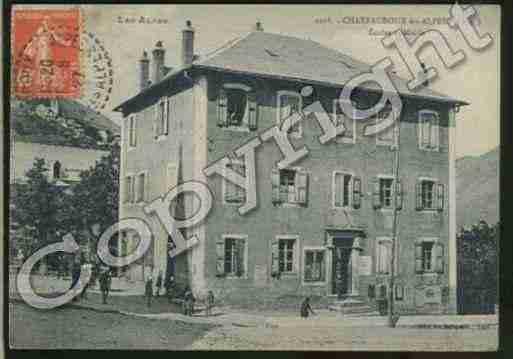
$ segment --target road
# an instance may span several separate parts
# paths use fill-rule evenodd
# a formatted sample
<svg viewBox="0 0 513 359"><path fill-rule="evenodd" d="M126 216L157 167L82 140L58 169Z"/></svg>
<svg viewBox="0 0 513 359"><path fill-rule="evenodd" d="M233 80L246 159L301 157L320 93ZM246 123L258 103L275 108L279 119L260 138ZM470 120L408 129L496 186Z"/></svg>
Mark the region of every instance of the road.
<svg viewBox="0 0 513 359"><path fill-rule="evenodd" d="M475 351L489 351L496 350L498 328L494 326L484 329L426 329L400 328L390 329L383 325L353 325L346 320L339 325L333 320L286 318L279 318L279 326L243 326L239 324L217 326L201 323L187 323L171 319L153 319L110 313L103 313L83 309L65 308L49 311L37 310L21 303L11 303L9 307L10 313L10 342L17 348L102 349L211 350L352 350L397 351L401 350L424 351L470 350Z"/></svg>

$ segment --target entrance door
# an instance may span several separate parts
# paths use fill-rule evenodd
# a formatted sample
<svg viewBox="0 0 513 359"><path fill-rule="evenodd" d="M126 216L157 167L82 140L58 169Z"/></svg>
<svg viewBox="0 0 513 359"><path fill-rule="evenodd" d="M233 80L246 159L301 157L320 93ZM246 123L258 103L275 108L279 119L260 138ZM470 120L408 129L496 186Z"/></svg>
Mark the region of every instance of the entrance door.
<svg viewBox="0 0 513 359"><path fill-rule="evenodd" d="M334 239L333 262L333 271L332 286L333 294L337 294L340 299L345 295L350 294L351 288L351 265L350 260L351 258L353 239L344 238L339 240Z"/></svg>

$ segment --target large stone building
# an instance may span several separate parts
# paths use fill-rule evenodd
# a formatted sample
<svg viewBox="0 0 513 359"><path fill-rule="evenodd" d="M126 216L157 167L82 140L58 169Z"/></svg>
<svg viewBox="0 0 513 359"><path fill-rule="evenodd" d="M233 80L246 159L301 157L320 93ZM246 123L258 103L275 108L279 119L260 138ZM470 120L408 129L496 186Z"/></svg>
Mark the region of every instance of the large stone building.
<svg viewBox="0 0 513 359"><path fill-rule="evenodd" d="M133 279L141 279L151 270L174 275L179 282L188 283L200 297L209 289L225 300L272 298L287 295L315 295L351 298L370 303L387 293L394 211L394 188L398 188L399 207L395 297L400 310L414 312L455 312L456 272L453 123L456 108L464 103L423 87L415 92L408 90L405 80L391 74L403 102L399 126L393 126L375 136L363 136L363 128L371 122L377 122L387 115L386 109L369 120L356 122L344 115L337 100L345 83L354 76L370 70L370 66L313 41L264 32L260 24L251 32L204 56L194 55L194 31L189 21L182 33L182 65L170 71L164 71L165 50L159 41L150 61L145 51L139 65L140 92L117 107L124 115L122 135L120 217L143 217L150 225L154 235L151 250L129 272ZM200 240L198 245L173 259L168 256L169 236L157 218L145 213L142 205L164 194L179 181L197 180L207 184L214 196L213 208L204 222L184 232L188 238L194 235ZM283 157L278 141L267 130L314 101L320 101L334 123L344 123L346 131L327 143L321 144L319 138L323 133L317 121L308 118L287 130L288 139L296 152L305 145L309 153L287 169L275 166ZM206 175L203 169L230 154L225 166L244 176L247 163L233 155L234 150L256 138L255 156L257 208L243 215L238 212L249 193L218 175ZM381 97L374 89L361 87L352 98L364 109ZM393 182L394 154L400 130L400 180ZM177 206L191 215L198 204L186 197ZM128 232L123 243L133 243ZM300 92L306 86L311 86L310 91Z"/></svg>

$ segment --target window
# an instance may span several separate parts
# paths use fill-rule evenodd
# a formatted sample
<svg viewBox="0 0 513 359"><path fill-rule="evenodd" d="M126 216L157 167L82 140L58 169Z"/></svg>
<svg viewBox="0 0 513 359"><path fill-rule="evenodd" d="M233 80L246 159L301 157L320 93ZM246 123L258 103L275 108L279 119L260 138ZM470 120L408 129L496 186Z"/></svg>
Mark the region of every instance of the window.
<svg viewBox="0 0 513 359"><path fill-rule="evenodd" d="M217 275L224 275L240 277L244 276L246 272L246 238L239 236L226 236L221 240L217 242Z"/></svg>
<svg viewBox="0 0 513 359"><path fill-rule="evenodd" d="M219 90L218 101L218 126L233 129L256 130L257 126L258 106L257 107L256 95L248 86L241 84L233 84L227 83Z"/></svg>
<svg viewBox="0 0 513 359"><path fill-rule="evenodd" d="M135 115L131 115L128 119L128 142L129 148L133 148L136 147L136 129L137 131L136 124L136 119Z"/></svg>
<svg viewBox="0 0 513 359"><path fill-rule="evenodd" d="M376 258L376 270L378 274L389 274L390 270L392 250L392 239L387 237L377 237ZM397 274L399 266L398 260L399 256L399 249L398 242L396 242L396 252L394 264L394 269Z"/></svg>
<svg viewBox="0 0 513 359"><path fill-rule="evenodd" d="M126 203L130 203L134 202L134 181L135 177L130 175L125 177L124 188L124 202Z"/></svg>
<svg viewBox="0 0 513 359"><path fill-rule="evenodd" d="M334 182L333 187L334 199L333 206L336 208L342 208L351 206L352 188L352 175L340 172L334 172Z"/></svg>
<svg viewBox="0 0 513 359"><path fill-rule="evenodd" d="M244 189L225 179L224 180L224 189L223 187L224 195L223 194L225 203L232 204L240 204L245 202L246 198ZM242 161L233 160L225 165L226 167L234 171L242 176L245 176L245 166Z"/></svg>
<svg viewBox="0 0 513 359"><path fill-rule="evenodd" d="M394 183L395 181L395 185L397 193L397 209L400 210L402 209L402 202L403 194L402 183L400 179L396 181L391 177L380 176L374 179L373 204L375 209L381 208L386 209L394 209Z"/></svg>
<svg viewBox="0 0 513 359"><path fill-rule="evenodd" d="M397 144L398 131L399 129L398 121L394 121L393 125L389 126L376 134L376 145L385 145L389 146ZM390 103L387 103L375 116L375 123L378 124L381 122L386 120L390 116L394 116L392 107Z"/></svg>
<svg viewBox="0 0 513 359"><path fill-rule="evenodd" d="M137 176L137 193L136 202L141 202L145 200L145 195L147 175L144 173L145 172L141 173Z"/></svg>
<svg viewBox="0 0 513 359"><path fill-rule="evenodd" d="M304 282L325 282L325 250L320 249L313 250L309 249L305 251Z"/></svg>
<svg viewBox="0 0 513 359"><path fill-rule="evenodd" d="M284 120L296 113L300 113L302 108L302 98L300 94L295 92L287 91L279 91L278 94L278 125L281 126ZM295 138L300 138L302 135L302 129L301 122L299 122L287 129L287 134Z"/></svg>
<svg viewBox="0 0 513 359"><path fill-rule="evenodd" d="M380 202L382 203L382 207L387 208L393 207L392 206L392 189L393 179L391 178L380 178Z"/></svg>
<svg viewBox="0 0 513 359"><path fill-rule="evenodd" d="M426 150L438 150L439 144L439 118L437 113L433 111L423 110L419 112L418 136L419 140L419 148Z"/></svg>
<svg viewBox="0 0 513 359"><path fill-rule="evenodd" d="M335 99L333 103L334 108L333 110L335 122L335 125L338 126L342 123L344 124L345 130L341 135L337 136L337 139L340 139L340 142L345 143L349 143L354 144L356 141L356 120L353 119L355 112L349 116L348 116L343 112L340 99ZM355 110L358 106L353 100L352 105Z"/></svg>
<svg viewBox="0 0 513 359"><path fill-rule="evenodd" d="M297 238L292 238L288 236L283 236L285 237L275 239L272 244L272 272L273 276L279 275L282 273L292 273L296 272L296 257L295 259L296 242Z"/></svg>
<svg viewBox="0 0 513 359"><path fill-rule="evenodd" d="M415 269L417 273L433 273L431 272L444 273L444 247L442 243L437 242L437 238L432 240L422 240L417 242L415 246Z"/></svg>
<svg viewBox="0 0 513 359"><path fill-rule="evenodd" d="M292 203L306 205L307 201L308 175L303 169L273 169L271 175L273 203Z"/></svg>
<svg viewBox="0 0 513 359"><path fill-rule="evenodd" d="M169 112L169 98L162 98L158 103L156 109L156 116L154 126L154 137L159 138L160 136L164 136L168 134Z"/></svg>
<svg viewBox="0 0 513 359"><path fill-rule="evenodd" d="M291 239L279 239L279 270L281 273L286 272L294 272L294 248L295 240Z"/></svg>
<svg viewBox="0 0 513 359"><path fill-rule="evenodd" d="M433 179L421 179L417 181L416 190L416 210L434 210L443 211L444 207L444 191L445 193L444 185L440 183Z"/></svg>

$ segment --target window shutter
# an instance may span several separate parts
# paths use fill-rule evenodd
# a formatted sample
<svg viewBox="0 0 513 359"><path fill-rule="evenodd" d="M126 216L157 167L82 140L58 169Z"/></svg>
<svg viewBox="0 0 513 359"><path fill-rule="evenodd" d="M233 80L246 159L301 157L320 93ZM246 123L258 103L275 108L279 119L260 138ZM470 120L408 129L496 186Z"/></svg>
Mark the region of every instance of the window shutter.
<svg viewBox="0 0 513 359"><path fill-rule="evenodd" d="M403 187L401 179L398 179L395 181L396 183L397 199L396 206L398 210L401 210L403 205Z"/></svg>
<svg viewBox="0 0 513 359"><path fill-rule="evenodd" d="M277 168L273 168L271 172L272 195L272 202L275 203L279 203L280 201L280 176L279 171Z"/></svg>
<svg viewBox="0 0 513 359"><path fill-rule="evenodd" d="M226 92L222 87L219 91L218 100L218 121L217 123L219 127L223 127L227 125L227 97Z"/></svg>
<svg viewBox="0 0 513 359"><path fill-rule="evenodd" d="M165 188L165 192L169 191L177 185L177 168L176 164L172 163L169 163L167 167L167 188Z"/></svg>
<svg viewBox="0 0 513 359"><path fill-rule="evenodd" d="M381 208L382 206L380 195L380 185L379 178L375 178L372 180L373 192L373 205L375 209Z"/></svg>
<svg viewBox="0 0 513 359"><path fill-rule="evenodd" d="M334 204L337 208L342 206L342 189L343 175L340 173L335 173L334 176L334 183L333 187L334 195Z"/></svg>
<svg viewBox="0 0 513 359"><path fill-rule="evenodd" d="M422 196L422 181L417 181L416 184L416 210L421 210L423 209Z"/></svg>
<svg viewBox="0 0 513 359"><path fill-rule="evenodd" d="M434 247L435 249L435 254L434 258L436 262L434 267L436 272L441 273L445 272L444 271L444 248L443 244L439 243L436 243Z"/></svg>
<svg viewBox="0 0 513 359"><path fill-rule="evenodd" d="M415 272L417 273L421 273L423 272L422 263L422 243L420 242L415 244Z"/></svg>
<svg viewBox="0 0 513 359"><path fill-rule="evenodd" d="M425 117L421 118L421 144L422 148L427 148L429 147L431 142L431 137L430 139L431 133L430 129L431 125L431 122L429 118Z"/></svg>
<svg viewBox="0 0 513 359"><path fill-rule="evenodd" d="M305 205L307 204L308 180L308 174L306 171L302 170L297 170L295 176L296 202Z"/></svg>
<svg viewBox="0 0 513 359"><path fill-rule="evenodd" d="M236 242L237 257L236 255L237 260L236 275L240 277L244 276L245 269L244 262L244 249L245 241L242 239L238 239Z"/></svg>
<svg viewBox="0 0 513 359"><path fill-rule="evenodd" d="M438 119L437 117L433 117L431 121L431 124L430 128L431 132L430 137L430 147L433 148L438 148L439 129L438 124Z"/></svg>
<svg viewBox="0 0 513 359"><path fill-rule="evenodd" d="M155 133L154 135L156 139L159 135L160 135L162 130L161 127L161 117L162 115L160 110L161 108L161 104L160 102L156 104L155 110L156 109L154 125L155 129Z"/></svg>
<svg viewBox="0 0 513 359"><path fill-rule="evenodd" d="M247 94L249 110L248 125L249 129L253 131L257 130L258 124L257 125L258 117L258 106L255 92L251 92Z"/></svg>
<svg viewBox="0 0 513 359"><path fill-rule="evenodd" d="M225 257L224 259L225 253L225 243L224 239L223 239L216 241L216 275L219 276L223 276L225 273L224 268L225 270Z"/></svg>
<svg viewBox="0 0 513 359"><path fill-rule="evenodd" d="M170 109L169 111L170 103L170 98L166 98L164 110L164 127L163 132L166 136L168 134L169 130L169 119Z"/></svg>
<svg viewBox="0 0 513 359"><path fill-rule="evenodd" d="M271 245L271 256L272 254L271 263L271 272L272 276L275 276L279 274L279 244L278 240L273 240L272 244Z"/></svg>
<svg viewBox="0 0 513 359"><path fill-rule="evenodd" d="M361 206L361 178L359 177L354 177L353 180L353 207L358 210Z"/></svg>
<svg viewBox="0 0 513 359"><path fill-rule="evenodd" d="M438 211L443 211L444 209L444 184L438 183L437 186L437 200L438 204L437 207Z"/></svg>
<svg viewBox="0 0 513 359"><path fill-rule="evenodd" d="M125 176L124 187L124 203L130 202L130 195L131 179L128 175L126 178Z"/></svg>

